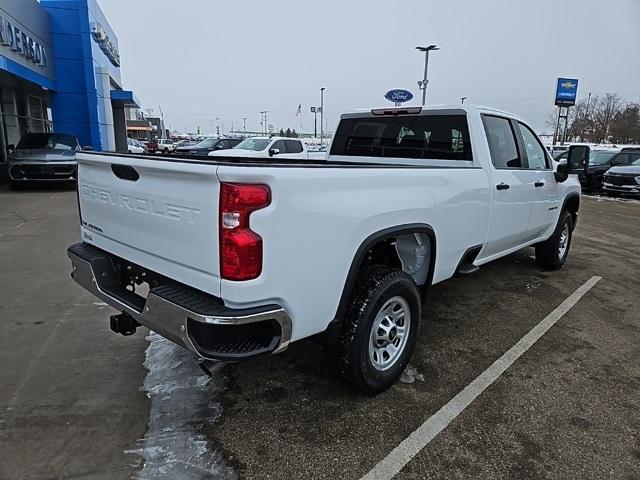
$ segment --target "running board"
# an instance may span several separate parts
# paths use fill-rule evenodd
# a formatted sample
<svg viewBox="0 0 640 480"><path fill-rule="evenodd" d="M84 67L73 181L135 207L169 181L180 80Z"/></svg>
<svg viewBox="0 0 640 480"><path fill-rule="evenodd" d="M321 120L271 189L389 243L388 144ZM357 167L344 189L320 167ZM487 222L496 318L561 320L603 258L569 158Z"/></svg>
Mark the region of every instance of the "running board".
<svg viewBox="0 0 640 480"><path fill-rule="evenodd" d="M482 245L476 245L466 250L461 259L455 272L454 276L456 277L467 276L475 273L479 271L479 267L474 265L473 263L482 249Z"/></svg>
<svg viewBox="0 0 640 480"><path fill-rule="evenodd" d="M457 275L457 276L462 277L460 276L465 276L473 274L479 271L479 267L474 265L471 263L466 263L461 265L460 266L458 270Z"/></svg>

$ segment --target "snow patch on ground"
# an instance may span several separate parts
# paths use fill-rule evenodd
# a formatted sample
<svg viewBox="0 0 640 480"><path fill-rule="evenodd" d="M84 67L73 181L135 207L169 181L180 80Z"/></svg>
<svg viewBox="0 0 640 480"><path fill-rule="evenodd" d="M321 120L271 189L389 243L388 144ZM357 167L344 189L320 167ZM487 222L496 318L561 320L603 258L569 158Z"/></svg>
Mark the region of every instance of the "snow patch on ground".
<svg viewBox="0 0 640 480"><path fill-rule="evenodd" d="M150 343L146 351L146 359L144 365L149 370L144 383L144 389L151 402L148 430L144 438L138 441L137 448L124 452L140 455L144 460L144 465L134 478L141 480L169 479L176 480L209 479L236 479L233 470L224 463L220 453L203 434L205 427L213 424L222 412L218 398L222 390L221 379L210 378L204 374L195 361L193 354L152 332L147 338Z"/></svg>
<svg viewBox="0 0 640 480"><path fill-rule="evenodd" d="M627 203L640 204L640 199L621 197L596 196L584 196L582 197L592 199L599 202L606 201L612 202Z"/></svg>
<svg viewBox="0 0 640 480"><path fill-rule="evenodd" d="M400 382L405 383L412 384L417 380L424 381L424 375L418 371L414 366L408 365L403 372L400 377Z"/></svg>

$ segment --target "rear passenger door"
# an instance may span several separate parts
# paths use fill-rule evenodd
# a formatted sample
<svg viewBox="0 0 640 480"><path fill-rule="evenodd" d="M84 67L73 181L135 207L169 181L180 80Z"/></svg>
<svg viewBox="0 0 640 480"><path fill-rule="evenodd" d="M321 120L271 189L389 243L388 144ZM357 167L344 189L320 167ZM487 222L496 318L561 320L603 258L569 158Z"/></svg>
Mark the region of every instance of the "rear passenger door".
<svg viewBox="0 0 640 480"><path fill-rule="evenodd" d="M493 181L490 185L493 190L493 206L489 236L481 257L490 257L525 243L532 238L529 231L529 224L532 208L533 189L532 184L532 174L527 168L526 160L518 146L517 134L514 128L514 124L510 119L498 116L483 114L482 118L491 156L491 163L490 170Z"/></svg>

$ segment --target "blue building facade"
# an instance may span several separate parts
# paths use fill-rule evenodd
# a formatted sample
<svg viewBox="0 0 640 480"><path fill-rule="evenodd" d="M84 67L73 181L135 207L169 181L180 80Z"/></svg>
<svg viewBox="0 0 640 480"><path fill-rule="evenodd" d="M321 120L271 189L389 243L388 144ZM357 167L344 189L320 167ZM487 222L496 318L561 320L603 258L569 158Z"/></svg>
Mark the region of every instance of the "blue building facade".
<svg viewBox="0 0 640 480"><path fill-rule="evenodd" d="M140 106L132 91L124 91L121 78L119 46L118 39L96 0L3 0L0 6L0 161L5 160L8 147L17 143L20 137L28 132L53 131L76 135L83 146L89 146L98 151L126 151L126 131L125 108Z"/></svg>

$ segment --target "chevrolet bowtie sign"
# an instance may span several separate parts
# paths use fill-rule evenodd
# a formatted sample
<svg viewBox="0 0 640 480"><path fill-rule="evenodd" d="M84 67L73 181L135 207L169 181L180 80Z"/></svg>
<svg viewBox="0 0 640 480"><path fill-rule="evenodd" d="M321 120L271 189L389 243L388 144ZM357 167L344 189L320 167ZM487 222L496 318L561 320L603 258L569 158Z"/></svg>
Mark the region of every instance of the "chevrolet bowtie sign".
<svg viewBox="0 0 640 480"><path fill-rule="evenodd" d="M11 50L24 57L28 60L41 67L46 67L48 62L47 54L45 48L27 32L21 30L19 26L13 24L0 15L0 45L10 48Z"/></svg>
<svg viewBox="0 0 640 480"><path fill-rule="evenodd" d="M555 104L558 106L571 106L575 105L577 95L578 79L559 78L557 80L556 95Z"/></svg>
<svg viewBox="0 0 640 480"><path fill-rule="evenodd" d="M99 45L101 49L113 65L116 67L120 67L120 55L117 46L112 42L103 26L99 23L91 23L91 34L95 42Z"/></svg>

